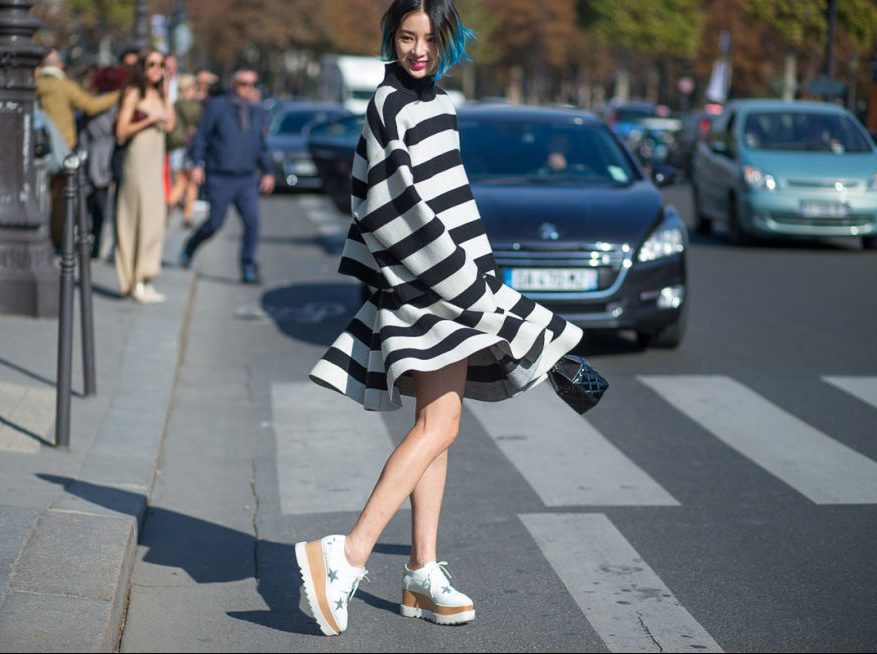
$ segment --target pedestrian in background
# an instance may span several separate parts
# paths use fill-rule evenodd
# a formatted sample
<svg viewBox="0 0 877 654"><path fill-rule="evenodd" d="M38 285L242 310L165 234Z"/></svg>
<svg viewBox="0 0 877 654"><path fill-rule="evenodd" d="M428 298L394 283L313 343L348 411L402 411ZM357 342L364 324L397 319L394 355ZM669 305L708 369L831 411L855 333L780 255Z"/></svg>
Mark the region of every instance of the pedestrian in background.
<svg viewBox="0 0 877 654"><path fill-rule="evenodd" d="M115 211L114 203L107 203L110 185L113 180L111 168L111 156L116 143L115 128L118 113L117 106L113 105L110 109L85 121L80 134L81 145L87 153L86 167L88 184L87 205L91 224L92 244L91 257L96 258L100 255L102 233L105 216ZM118 91L125 85L128 70L121 66L113 66L100 69L95 73L93 84L95 91L102 93Z"/></svg>
<svg viewBox="0 0 877 654"><path fill-rule="evenodd" d="M583 331L507 286L495 276L496 264L462 165L454 104L434 82L463 56L472 33L463 26L452 0L395 0L383 16L382 56L388 63L384 79L371 100L353 166L352 200L353 220L342 255L340 270L377 289L309 375L312 381L350 397L371 411L399 408L402 394L416 397L415 424L388 459L368 501L349 533L295 544L308 603L324 635L335 635L347 629L349 602L366 572L365 564L380 535L407 496L412 510L411 551L402 579L401 614L444 624L465 623L475 618L474 600L454 588L443 562L437 561L437 533L447 471L448 451L459 430L463 397L494 402L514 396L543 381L556 362L579 343Z"/></svg>
<svg viewBox="0 0 877 654"><path fill-rule="evenodd" d="M271 162L265 138L268 125L268 114L255 102L257 78L255 71L243 69L234 74L232 88L227 92L211 99L207 104L191 146L191 156L194 163L191 177L195 184L205 183L205 196L210 205L210 215L186 243L180 256L180 265L187 268L198 248L222 227L230 204L234 204L242 220L244 229L240 252L241 282L253 284L261 282L256 253L259 231L259 192L270 193L274 187L274 177L270 174Z"/></svg>
<svg viewBox="0 0 877 654"><path fill-rule="evenodd" d="M116 221L117 235L115 263L121 292L141 303L163 302L166 298L154 289L152 281L159 275L166 223L166 205L164 201L163 174L165 147L165 134L173 128L175 120L173 107L167 95L163 56L158 50L149 50L142 56L122 96L116 131L117 140L124 148Z"/></svg>
<svg viewBox="0 0 877 654"><path fill-rule="evenodd" d="M80 111L87 116L94 116L111 108L117 102L118 92L94 95L84 90L78 83L67 76L64 70L63 61L58 51L52 48L45 56L36 74L36 94L39 105L61 133L68 147L72 150L77 146L76 112ZM52 240L56 247L60 247L63 231L63 224L65 216L65 204L63 195L64 175L59 173L50 180L52 203L50 224Z"/></svg>
<svg viewBox="0 0 877 654"><path fill-rule="evenodd" d="M192 223L193 205L198 193L198 185L192 181L191 172L192 165L186 151L197 130L198 124L203 113L203 104L196 99L197 89L196 78L188 73L180 76L178 84L179 98L174 105L176 121L174 128L168 135L167 144L170 160L170 167L173 178L173 185L168 202L169 209L174 209L182 201L182 218L184 226L190 227Z"/></svg>

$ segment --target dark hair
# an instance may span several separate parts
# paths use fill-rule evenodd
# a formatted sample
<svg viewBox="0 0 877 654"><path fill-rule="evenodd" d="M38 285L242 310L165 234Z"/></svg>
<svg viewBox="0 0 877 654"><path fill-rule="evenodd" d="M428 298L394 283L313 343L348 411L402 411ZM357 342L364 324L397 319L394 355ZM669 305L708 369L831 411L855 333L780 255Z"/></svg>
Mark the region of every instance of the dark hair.
<svg viewBox="0 0 877 654"><path fill-rule="evenodd" d="M132 86L138 88L141 99L145 97L148 82L146 74L146 62L151 55L158 54L164 59L164 54L160 51L153 48L142 51L136 65L131 68L129 76L125 86L125 91ZM162 84L158 84L157 90L161 98L164 99L164 88ZM119 106L121 106L125 93L121 93L119 100Z"/></svg>
<svg viewBox="0 0 877 654"><path fill-rule="evenodd" d="M474 32L464 26L453 0L394 0L383 16L381 21L382 33L381 58L386 61L392 61L398 59L395 47L395 33L403 19L408 13L422 11L428 17L432 26L438 54L438 65L433 79L438 80L453 66L461 60L471 60L466 52L467 43L475 37Z"/></svg>

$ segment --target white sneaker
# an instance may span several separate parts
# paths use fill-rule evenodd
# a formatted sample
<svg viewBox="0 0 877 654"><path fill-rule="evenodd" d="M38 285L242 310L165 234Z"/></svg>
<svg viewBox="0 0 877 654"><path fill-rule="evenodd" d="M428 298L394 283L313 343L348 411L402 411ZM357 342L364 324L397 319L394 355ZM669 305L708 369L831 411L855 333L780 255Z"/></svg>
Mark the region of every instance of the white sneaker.
<svg viewBox="0 0 877 654"><path fill-rule="evenodd" d="M138 282L131 293L131 297L136 301L144 304L159 303L166 301L166 296L157 292L154 288L151 283Z"/></svg>
<svg viewBox="0 0 877 654"><path fill-rule="evenodd" d="M344 552L345 536L341 535L326 536L321 540L297 543L295 547L296 558L299 565L309 607L321 630L326 635L337 635L346 630L348 622L348 603L356 591L360 582L368 574L366 569L350 565Z"/></svg>
<svg viewBox="0 0 877 654"><path fill-rule="evenodd" d="M400 607L402 616L421 618L443 625L461 624L475 619L474 603L469 597L453 588L450 583L450 575L445 567L448 563L431 561L418 570L411 571L406 564L402 579L403 597Z"/></svg>

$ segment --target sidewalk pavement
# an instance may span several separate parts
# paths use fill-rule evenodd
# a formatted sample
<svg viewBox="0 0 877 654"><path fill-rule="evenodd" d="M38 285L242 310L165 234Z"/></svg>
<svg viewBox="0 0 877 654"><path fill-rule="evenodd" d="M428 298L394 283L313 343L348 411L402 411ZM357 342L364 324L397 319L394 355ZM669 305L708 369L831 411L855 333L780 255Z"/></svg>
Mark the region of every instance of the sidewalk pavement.
<svg viewBox="0 0 877 654"><path fill-rule="evenodd" d="M118 295L113 264L93 261L97 396L83 397L77 287L70 445L67 451L54 449L55 383L57 364L58 321L0 315L0 575L0 651L116 651L126 610L130 577L147 500L155 478L162 439L172 405L176 371L185 349L185 322L194 289L192 273L172 266L185 235L174 225L168 231L164 269L154 285L169 298L165 304L139 305ZM102 486L108 497L94 496Z"/></svg>

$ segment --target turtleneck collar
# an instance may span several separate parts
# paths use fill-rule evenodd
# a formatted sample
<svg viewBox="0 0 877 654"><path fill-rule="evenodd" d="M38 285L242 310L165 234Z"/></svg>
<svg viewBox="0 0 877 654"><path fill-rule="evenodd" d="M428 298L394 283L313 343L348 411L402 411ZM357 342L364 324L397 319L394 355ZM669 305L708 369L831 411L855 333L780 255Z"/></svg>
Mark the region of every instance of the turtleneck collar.
<svg viewBox="0 0 877 654"><path fill-rule="evenodd" d="M435 98L436 94L436 90L434 78L430 76L418 79L411 76L396 62L392 62L385 65L385 77L384 82L399 90L406 91L413 94L420 100L431 100Z"/></svg>

